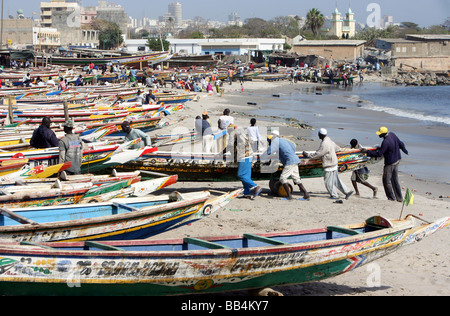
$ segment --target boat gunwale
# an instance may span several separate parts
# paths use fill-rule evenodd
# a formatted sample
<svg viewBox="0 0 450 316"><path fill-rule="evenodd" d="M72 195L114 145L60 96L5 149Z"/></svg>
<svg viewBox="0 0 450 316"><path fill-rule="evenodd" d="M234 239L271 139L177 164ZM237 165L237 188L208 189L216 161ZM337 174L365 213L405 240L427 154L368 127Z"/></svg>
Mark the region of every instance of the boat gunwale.
<svg viewBox="0 0 450 316"><path fill-rule="evenodd" d="M212 256L217 257L223 256L228 257L236 257L239 255L260 255L287 252L314 250L361 242L398 233L400 234L412 229L414 225L414 219L409 217L402 220L397 221L394 227L381 229L362 234L338 238L281 245L258 246L246 248L210 249L180 250L169 251L165 250L159 251L104 251L82 250L64 250L58 249L52 250L35 247L31 249L26 249L28 254L40 255L61 256L94 257L92 256L107 257L138 258L162 257L179 258ZM167 240L136 240L114 241L102 241L102 243L120 248L121 245L125 246L131 244L140 245L174 244L180 245L184 243L184 239L171 239ZM285 232L284 235L294 235L326 232L327 228L321 228L291 232ZM239 239L244 237L243 233L242 235L207 237L201 237L202 240L214 242L214 240L235 239ZM85 242L57 242L57 247L65 247L74 246L83 247ZM260 234L260 236L266 237L271 236L275 237L280 235L279 234ZM342 227L362 227L366 224L360 224L358 225L346 225ZM39 245L48 246L50 247L56 243L39 243ZM0 251L3 251L3 245L0 238ZM11 241L9 244L19 244ZM10 249L13 253L16 249Z"/></svg>
<svg viewBox="0 0 450 316"><path fill-rule="evenodd" d="M146 207L135 212L129 212L121 214L109 215L99 217L71 220L57 222L53 222L38 224L39 225L26 224L7 226L0 226L0 234L4 234L25 232L26 233L31 231L36 232L51 229L62 229L66 227L76 228L91 225L105 225L109 223L113 223L118 221L129 220L145 217L151 215L176 209L184 208L190 205L198 204L206 202L210 198L210 194L207 190L199 193L199 196L188 200L184 200ZM79 208L86 207L86 204L74 205ZM0 235L0 240L2 240Z"/></svg>

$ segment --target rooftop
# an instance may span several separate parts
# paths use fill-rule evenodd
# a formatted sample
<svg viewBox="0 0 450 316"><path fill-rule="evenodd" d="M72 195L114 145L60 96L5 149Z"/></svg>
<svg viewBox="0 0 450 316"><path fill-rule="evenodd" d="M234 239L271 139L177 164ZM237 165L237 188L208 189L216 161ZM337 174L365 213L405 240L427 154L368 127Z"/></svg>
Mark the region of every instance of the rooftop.
<svg viewBox="0 0 450 316"><path fill-rule="evenodd" d="M450 35L448 34L407 34L406 37L407 39L424 40L446 40L446 41L450 40Z"/></svg>
<svg viewBox="0 0 450 316"><path fill-rule="evenodd" d="M366 41L362 40L303 40L296 43L294 44L297 46L357 46L362 45L366 43Z"/></svg>

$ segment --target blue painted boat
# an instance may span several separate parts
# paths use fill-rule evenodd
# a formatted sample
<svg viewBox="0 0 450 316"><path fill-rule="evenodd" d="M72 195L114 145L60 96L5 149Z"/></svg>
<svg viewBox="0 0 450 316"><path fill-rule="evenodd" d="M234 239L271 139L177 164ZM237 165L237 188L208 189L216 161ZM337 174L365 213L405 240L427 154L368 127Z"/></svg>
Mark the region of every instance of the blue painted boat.
<svg viewBox="0 0 450 316"><path fill-rule="evenodd" d="M105 203L85 204L43 207L17 208L13 210L5 209L0 209L0 239L6 240L37 242L60 241L95 240L136 239L147 238L170 228L179 226L205 217L221 208L240 194L242 190L238 190L212 197L208 191L188 193L182 195L177 192L167 195L155 197L150 196L133 198L123 198L113 199Z"/></svg>

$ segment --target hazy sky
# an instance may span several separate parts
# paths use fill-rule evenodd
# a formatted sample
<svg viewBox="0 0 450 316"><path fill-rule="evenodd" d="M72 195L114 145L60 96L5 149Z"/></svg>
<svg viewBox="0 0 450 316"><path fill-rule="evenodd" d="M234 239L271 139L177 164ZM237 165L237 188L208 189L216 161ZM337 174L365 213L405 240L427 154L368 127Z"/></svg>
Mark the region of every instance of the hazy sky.
<svg viewBox="0 0 450 316"><path fill-rule="evenodd" d="M423 27L443 23L450 14L450 0L444 0L336 0L316 0L312 1L296 0L178 0L182 4L183 14L183 19L191 19L197 16L212 20L216 20L224 22L228 20L228 15L232 12L236 12L243 21L247 18L258 17L268 20L277 16L295 15L306 16L307 11L313 7L317 8L326 16L330 16L337 5L340 12L344 13L348 10L349 4L355 15L357 22L366 24L366 20L373 11L367 12L368 4L374 3L378 4L381 10L381 16L390 15L394 16L394 22L414 22ZM136 19L146 16L152 19L156 19L168 11L168 4L177 0L112 0L110 2L122 5L127 13ZM15 15L18 9L22 9L26 17L31 17L33 12L39 12L40 0L3 0L5 19L9 15ZM98 2L94 0L82 0L83 6L95 6Z"/></svg>

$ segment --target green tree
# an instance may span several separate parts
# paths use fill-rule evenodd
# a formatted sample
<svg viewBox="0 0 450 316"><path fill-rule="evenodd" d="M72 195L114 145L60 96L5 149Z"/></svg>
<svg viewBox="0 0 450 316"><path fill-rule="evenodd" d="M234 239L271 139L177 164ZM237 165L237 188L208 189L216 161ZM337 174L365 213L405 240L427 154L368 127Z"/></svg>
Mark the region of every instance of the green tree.
<svg viewBox="0 0 450 316"><path fill-rule="evenodd" d="M314 39L316 39L319 33L319 29L324 25L325 19L323 15L318 9L314 8L307 13L306 19L306 23L305 27L310 28L314 35Z"/></svg>
<svg viewBox="0 0 450 316"><path fill-rule="evenodd" d="M99 31L99 39L100 47L107 50L118 47L123 43L122 31L117 23L100 20L96 20L91 23L92 28Z"/></svg>
<svg viewBox="0 0 450 316"><path fill-rule="evenodd" d="M277 30L282 35L284 35L290 38L294 38L295 36L299 35L299 26L298 19L297 19L293 17L283 16L279 16L269 21Z"/></svg>
<svg viewBox="0 0 450 316"><path fill-rule="evenodd" d="M191 33L191 38L196 39L201 39L205 38L203 33L199 31L195 31Z"/></svg>
<svg viewBox="0 0 450 316"><path fill-rule="evenodd" d="M151 38L153 39L148 39L146 46L150 48L153 51L168 51L168 50L170 46L170 41L169 43L166 39L162 39L163 48L161 45L161 39L157 38Z"/></svg>

